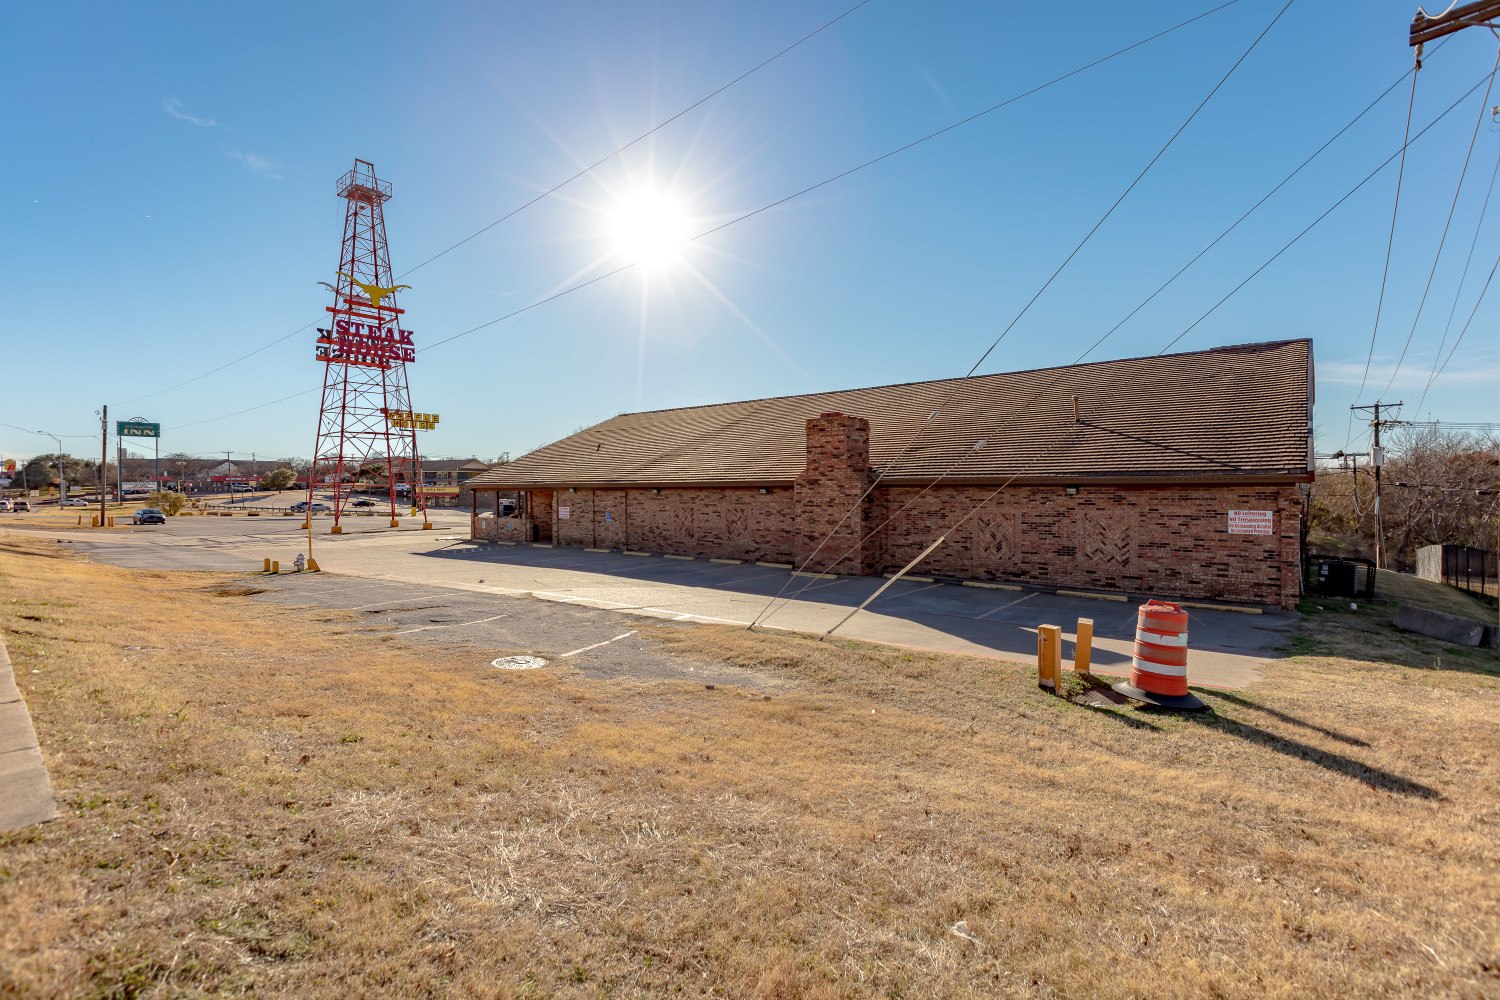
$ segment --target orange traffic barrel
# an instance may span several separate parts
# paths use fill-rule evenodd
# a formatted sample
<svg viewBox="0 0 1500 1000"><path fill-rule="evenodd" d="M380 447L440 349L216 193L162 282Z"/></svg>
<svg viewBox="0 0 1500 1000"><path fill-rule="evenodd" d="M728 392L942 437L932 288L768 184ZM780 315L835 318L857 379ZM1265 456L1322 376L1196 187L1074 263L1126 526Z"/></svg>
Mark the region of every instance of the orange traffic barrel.
<svg viewBox="0 0 1500 1000"><path fill-rule="evenodd" d="M1153 599L1139 607L1130 680L1113 685L1114 691L1158 707L1197 710L1207 708L1204 703L1189 692L1187 681L1187 661L1188 615L1178 604Z"/></svg>

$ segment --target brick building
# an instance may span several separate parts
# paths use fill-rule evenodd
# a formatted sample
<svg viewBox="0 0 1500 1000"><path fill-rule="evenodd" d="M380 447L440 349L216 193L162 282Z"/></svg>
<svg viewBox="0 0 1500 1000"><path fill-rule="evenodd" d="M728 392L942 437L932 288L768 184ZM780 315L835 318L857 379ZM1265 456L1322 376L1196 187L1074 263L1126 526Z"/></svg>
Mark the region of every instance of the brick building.
<svg viewBox="0 0 1500 1000"><path fill-rule="evenodd" d="M946 539L913 572L944 577L1092 588L1162 596L1224 599L1291 608L1300 592L1302 485L1311 480L1313 365L1311 340L1291 340L1067 367L619 415L470 480L473 537L803 564L816 571L861 574L894 572L942 535Z"/></svg>

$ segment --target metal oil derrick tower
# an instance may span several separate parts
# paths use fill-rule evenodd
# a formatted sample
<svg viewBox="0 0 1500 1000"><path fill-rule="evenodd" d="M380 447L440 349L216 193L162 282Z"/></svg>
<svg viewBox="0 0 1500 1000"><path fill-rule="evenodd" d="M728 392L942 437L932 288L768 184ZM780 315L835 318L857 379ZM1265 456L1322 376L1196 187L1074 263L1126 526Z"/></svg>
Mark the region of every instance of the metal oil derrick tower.
<svg viewBox="0 0 1500 1000"><path fill-rule="evenodd" d="M354 168L339 179L336 193L346 201L346 216L340 261L328 327L318 329L316 357L326 365L309 494L310 506L318 489L331 490L335 533L343 531L340 522L348 499L362 473L369 477L377 466L383 470L392 528L398 524L396 508L399 481L405 482L414 515L419 503L426 521L418 451L405 364L416 359L411 333L401 321L405 311L397 306L396 291L410 286L395 284L390 265L382 205L392 196L389 182L377 179L371 162L356 159Z"/></svg>

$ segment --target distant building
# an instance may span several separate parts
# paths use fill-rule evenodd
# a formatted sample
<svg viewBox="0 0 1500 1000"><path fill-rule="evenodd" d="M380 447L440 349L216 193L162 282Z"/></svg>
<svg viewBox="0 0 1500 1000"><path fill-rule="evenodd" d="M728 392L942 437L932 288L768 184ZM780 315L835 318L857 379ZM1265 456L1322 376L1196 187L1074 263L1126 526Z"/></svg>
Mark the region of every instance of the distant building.
<svg viewBox="0 0 1500 1000"><path fill-rule="evenodd" d="M946 532L945 540L913 572L940 577L1089 588L1170 597L1213 598L1292 608L1300 592L1302 484L1311 481L1312 341L1303 339L1040 370L619 415L471 479L473 536L799 564L820 572L875 574L897 571ZM504 517L510 492L517 509Z"/></svg>
<svg viewBox="0 0 1500 1000"><path fill-rule="evenodd" d="M432 506L452 506L458 503L463 486L473 477L489 470L492 466L477 459L461 460L435 460L423 459L421 463L422 485L428 504Z"/></svg>

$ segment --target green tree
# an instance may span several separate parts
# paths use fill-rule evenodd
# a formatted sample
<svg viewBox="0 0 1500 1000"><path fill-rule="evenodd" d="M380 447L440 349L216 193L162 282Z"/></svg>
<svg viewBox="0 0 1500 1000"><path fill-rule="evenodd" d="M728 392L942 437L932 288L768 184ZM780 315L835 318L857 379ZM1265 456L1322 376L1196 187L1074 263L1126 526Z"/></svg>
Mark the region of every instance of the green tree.
<svg viewBox="0 0 1500 1000"><path fill-rule="evenodd" d="M295 483L296 475L291 468L281 468L270 471L261 477L259 483L259 488L263 490L280 492L290 488Z"/></svg>
<svg viewBox="0 0 1500 1000"><path fill-rule="evenodd" d="M33 456L24 466L26 485L32 489L43 489L59 484L58 463L61 462L70 486L87 486L95 483L94 463L63 454L45 454Z"/></svg>

